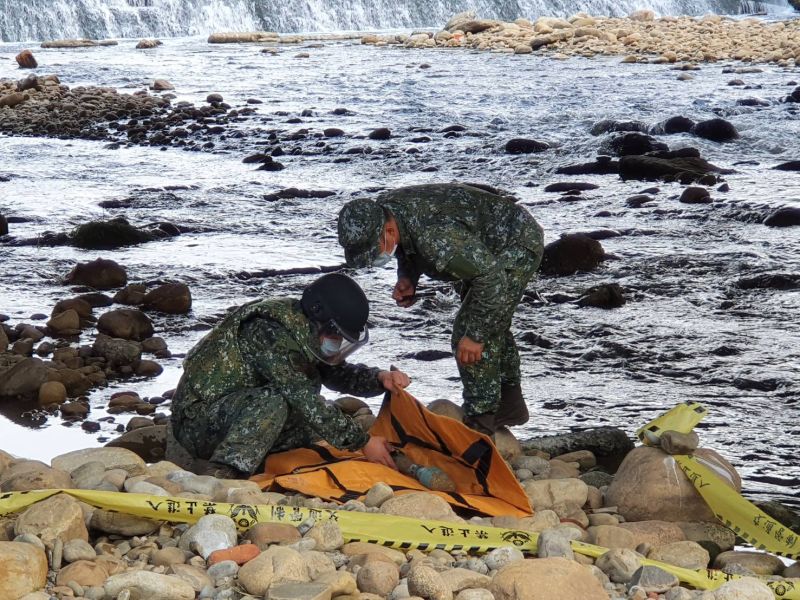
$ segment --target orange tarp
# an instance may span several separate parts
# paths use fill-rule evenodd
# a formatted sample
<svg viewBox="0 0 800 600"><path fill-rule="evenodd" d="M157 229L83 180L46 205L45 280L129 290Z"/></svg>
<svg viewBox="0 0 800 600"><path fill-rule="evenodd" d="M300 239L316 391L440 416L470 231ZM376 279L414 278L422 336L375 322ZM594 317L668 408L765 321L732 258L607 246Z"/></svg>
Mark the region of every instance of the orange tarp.
<svg viewBox="0 0 800 600"><path fill-rule="evenodd" d="M376 421L370 430L371 434L384 437L416 464L438 467L447 473L456 485L456 491L451 493L428 490L413 478L381 465L368 462L360 452L340 451L324 443L310 447L269 455L265 467L265 473L252 478L266 489L294 491L332 501L345 502L350 499L362 499L375 483L383 482L391 486L397 494L424 491L438 495L455 507L472 510L476 514L495 516L501 515L526 516L533 514L529 500L516 478L488 437L474 431L454 419L432 413L406 391L386 396Z"/></svg>

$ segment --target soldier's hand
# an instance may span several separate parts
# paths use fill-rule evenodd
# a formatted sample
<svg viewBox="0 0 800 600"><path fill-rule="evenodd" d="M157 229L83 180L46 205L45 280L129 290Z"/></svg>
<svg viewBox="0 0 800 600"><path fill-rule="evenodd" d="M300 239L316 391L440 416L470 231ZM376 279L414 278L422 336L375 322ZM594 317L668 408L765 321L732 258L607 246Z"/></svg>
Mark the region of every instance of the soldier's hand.
<svg viewBox="0 0 800 600"><path fill-rule="evenodd" d="M368 461L375 463L382 464L393 469L398 470L391 456L393 448L385 438L378 436L370 436L369 440L362 450Z"/></svg>
<svg viewBox="0 0 800 600"><path fill-rule="evenodd" d="M470 365L476 363L481 360L484 347L484 343L478 343L464 335L458 343L456 357L459 363L466 365Z"/></svg>
<svg viewBox="0 0 800 600"><path fill-rule="evenodd" d="M409 307L416 302L415 290L415 286L409 278L399 278L392 293L392 297L396 302L398 306L405 307Z"/></svg>
<svg viewBox="0 0 800 600"><path fill-rule="evenodd" d="M409 386L411 382L410 377L405 373L398 370L391 371L381 371L378 375L378 380L388 392L397 392Z"/></svg>

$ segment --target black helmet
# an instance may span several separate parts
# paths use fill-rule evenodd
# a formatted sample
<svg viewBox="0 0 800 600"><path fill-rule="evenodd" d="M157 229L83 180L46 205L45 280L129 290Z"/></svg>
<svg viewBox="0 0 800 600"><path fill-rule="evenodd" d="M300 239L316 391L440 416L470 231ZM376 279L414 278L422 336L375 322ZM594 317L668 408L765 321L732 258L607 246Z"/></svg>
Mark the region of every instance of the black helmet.
<svg viewBox="0 0 800 600"><path fill-rule="evenodd" d="M369 304L366 296L358 284L348 276L338 273L330 273L322 276L306 288L302 294L301 303L304 314L324 331L328 328L342 336L351 343L357 343L365 338L369 311Z"/></svg>

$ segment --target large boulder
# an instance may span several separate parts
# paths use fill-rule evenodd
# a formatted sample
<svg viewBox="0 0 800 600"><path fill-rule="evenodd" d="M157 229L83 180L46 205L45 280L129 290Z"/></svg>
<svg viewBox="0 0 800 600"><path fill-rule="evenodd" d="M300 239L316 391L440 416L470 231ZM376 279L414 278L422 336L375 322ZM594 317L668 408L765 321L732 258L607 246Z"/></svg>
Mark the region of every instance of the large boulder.
<svg viewBox="0 0 800 600"><path fill-rule="evenodd" d="M601 146L601 154L607 154L621 156L642 155L650 152L663 151L668 151L669 149L667 145L646 134L635 132L629 132L610 136Z"/></svg>
<svg viewBox="0 0 800 600"><path fill-rule="evenodd" d="M74 487L72 480L68 473L50 467L38 461L19 460L9 465L3 472L0 482L0 491L5 492L19 491L17 492L47 489L68 489Z"/></svg>
<svg viewBox="0 0 800 600"><path fill-rule="evenodd" d="M580 508L585 504L588 498L589 490L588 485L578 479L545 479L541 480L528 480L523 483L523 487L530 500L535 511L556 509L564 505Z"/></svg>
<svg viewBox="0 0 800 600"><path fill-rule="evenodd" d="M652 180L679 181L688 183L699 180L711 174L727 172L698 156L680 156L675 153L660 153L659 155L623 156L619 162L619 175L624 180Z"/></svg>
<svg viewBox="0 0 800 600"><path fill-rule="evenodd" d="M57 456L51 460L52 467L70 473L79 467L91 462L98 462L103 464L106 470L113 469L121 469L126 471L130 477L144 474L146 470L146 465L143 459L129 450L122 448L107 448L93 448L81 449Z"/></svg>
<svg viewBox="0 0 800 600"><path fill-rule="evenodd" d="M522 154L537 153L545 151L550 147L547 143L531 139L523 138L515 138L508 141L505 146L506 153L511 154Z"/></svg>
<svg viewBox="0 0 800 600"><path fill-rule="evenodd" d="M0 541L0 597L11 600L15 600L35 591L43 589L47 581L48 563L44 550L32 544L21 542Z"/></svg>
<svg viewBox="0 0 800 600"><path fill-rule="evenodd" d="M715 118L708 120L699 122L694 125L691 130L693 134L703 138L718 142L723 142L735 140L739 137L738 132L733 124L721 118Z"/></svg>
<svg viewBox="0 0 800 600"><path fill-rule="evenodd" d="M103 314L98 321L97 326L100 332L115 338L119 338L127 340L132 340L140 342L153 336L154 332L153 324L149 317L141 311L137 309L116 309Z"/></svg>
<svg viewBox="0 0 800 600"><path fill-rule="evenodd" d="M148 292L144 297L144 304L145 308L169 314L185 314L190 311L192 304L192 298L190 290L186 284L180 283L168 283L160 286Z"/></svg>
<svg viewBox="0 0 800 600"><path fill-rule="evenodd" d="M609 596L599 581L587 567L563 558L544 558L532 560L517 561L503 568L495 575L489 588L496 600L608 600Z"/></svg>
<svg viewBox="0 0 800 600"><path fill-rule="evenodd" d="M46 380L48 375L48 369L41 359L35 358L26 358L8 367L0 367L0 398L23 396L37 394L40 387Z"/></svg>
<svg viewBox="0 0 800 600"><path fill-rule="evenodd" d="M763 224L770 227L787 227L800 225L800 207L784 207L774 211L764 219Z"/></svg>
<svg viewBox="0 0 800 600"><path fill-rule="evenodd" d="M83 512L78 502L71 497L61 494L43 500L31 506L22 513L15 524L15 535L32 534L38 536L46 544L51 544L58 538L64 543L74 539L88 541L88 532L84 521Z"/></svg>
<svg viewBox="0 0 800 600"><path fill-rule="evenodd" d="M125 219L120 217L106 221L94 221L80 225L70 234L73 245L85 249L97 250L112 249L144 243L167 237L175 231L174 226L160 228L157 224L154 228L143 229L133 226Z"/></svg>
<svg viewBox="0 0 800 600"><path fill-rule="evenodd" d="M688 479L672 456L657 448L643 446L634 449L626 456L606 494L606 505L618 507L618 512L628 521L658 520L675 522L684 521L715 521L714 514ZM723 482L737 492L741 490L741 479L731 464L713 450L700 448L695 452L695 456L711 465L720 475Z"/></svg>
<svg viewBox="0 0 800 600"><path fill-rule="evenodd" d="M78 263L73 269L65 278L66 283L74 285L83 285L102 290L106 290L127 285L127 274L124 268L113 260L99 258L93 261L86 263Z"/></svg>
<svg viewBox="0 0 800 600"><path fill-rule="evenodd" d="M254 596L262 597L272 584L291 582L309 582L308 569L301 554L295 550L284 546L271 546L258 556L241 567L238 573L239 584L250 594Z"/></svg>
<svg viewBox="0 0 800 600"><path fill-rule="evenodd" d="M583 234L568 234L545 246L540 270L543 274L559 276L570 275L580 271L592 271L598 267L605 257L605 253L599 241Z"/></svg>

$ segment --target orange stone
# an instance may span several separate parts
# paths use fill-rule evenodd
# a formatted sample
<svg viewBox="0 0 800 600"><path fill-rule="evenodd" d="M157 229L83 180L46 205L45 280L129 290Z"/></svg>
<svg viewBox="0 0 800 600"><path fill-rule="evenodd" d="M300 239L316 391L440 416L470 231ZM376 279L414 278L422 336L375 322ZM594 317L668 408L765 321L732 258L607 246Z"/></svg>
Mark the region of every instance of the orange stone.
<svg viewBox="0 0 800 600"><path fill-rule="evenodd" d="M256 544L243 544L228 549L218 550L211 553L207 560L208 567L221 562L231 560L240 565L242 565L257 557L262 552Z"/></svg>

